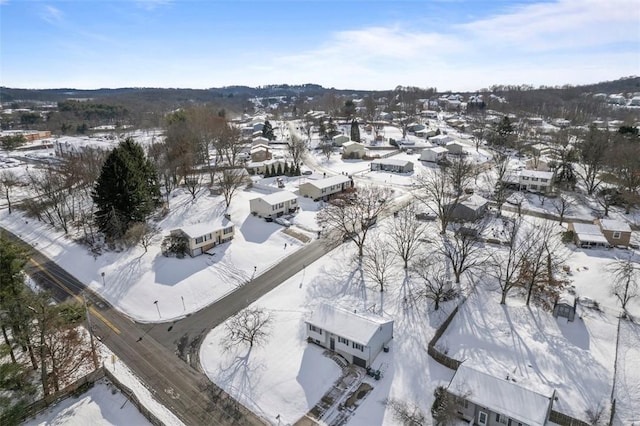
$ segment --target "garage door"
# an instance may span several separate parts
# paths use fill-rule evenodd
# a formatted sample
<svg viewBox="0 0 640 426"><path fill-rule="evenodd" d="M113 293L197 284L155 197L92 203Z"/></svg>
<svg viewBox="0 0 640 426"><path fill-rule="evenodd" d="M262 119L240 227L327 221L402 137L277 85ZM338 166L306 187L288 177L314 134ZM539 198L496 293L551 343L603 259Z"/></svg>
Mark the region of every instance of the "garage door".
<svg viewBox="0 0 640 426"><path fill-rule="evenodd" d="M355 356L353 356L353 364L366 368L366 360L360 358Z"/></svg>

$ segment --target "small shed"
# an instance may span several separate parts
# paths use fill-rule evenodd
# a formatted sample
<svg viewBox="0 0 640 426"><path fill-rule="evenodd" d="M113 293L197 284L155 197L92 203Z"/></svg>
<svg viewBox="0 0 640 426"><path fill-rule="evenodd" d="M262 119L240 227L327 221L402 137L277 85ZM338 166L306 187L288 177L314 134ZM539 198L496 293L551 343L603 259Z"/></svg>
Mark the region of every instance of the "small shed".
<svg viewBox="0 0 640 426"><path fill-rule="evenodd" d="M556 301L553 308L553 313L554 317L564 317L568 319L568 321L573 321L575 317L576 307L577 301L576 297L566 292L559 296L559 297Z"/></svg>
<svg viewBox="0 0 640 426"><path fill-rule="evenodd" d="M341 134L339 134L332 137L332 142L334 146L341 146L345 143L350 141L350 139L348 136Z"/></svg>

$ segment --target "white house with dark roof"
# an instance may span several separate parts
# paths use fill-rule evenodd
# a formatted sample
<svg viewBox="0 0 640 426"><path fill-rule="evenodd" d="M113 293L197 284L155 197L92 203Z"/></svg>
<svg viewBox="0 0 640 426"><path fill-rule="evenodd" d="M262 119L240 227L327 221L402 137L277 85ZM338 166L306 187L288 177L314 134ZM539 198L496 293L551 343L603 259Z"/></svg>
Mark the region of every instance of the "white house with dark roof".
<svg viewBox="0 0 640 426"><path fill-rule="evenodd" d="M291 213L297 211L299 207L297 201L297 195L288 191L279 191L259 197L250 200L250 214L263 218L273 219L281 216L286 213Z"/></svg>
<svg viewBox="0 0 640 426"><path fill-rule="evenodd" d="M551 192L553 188L553 184L554 172L537 170L526 170L520 170L508 172L505 175L502 180L505 183L515 186L517 189L544 193Z"/></svg>
<svg viewBox="0 0 640 426"><path fill-rule="evenodd" d="M183 237L187 239L188 244L187 253L192 257L200 255L217 245L231 240L234 236L235 226L231 221L224 217L220 217L214 220L204 223L189 225L170 231L170 235Z"/></svg>
<svg viewBox="0 0 640 426"><path fill-rule="evenodd" d="M420 155L420 160L430 162L440 162L445 160L449 151L447 148L439 146L435 146L433 147L429 147L423 150Z"/></svg>
<svg viewBox="0 0 640 426"><path fill-rule="evenodd" d="M485 426L543 426L547 425L555 396L555 390L541 384L537 384L534 389L517 382L509 378L508 374L504 377L496 377L468 366L463 363L458 368L446 391L455 398L455 409L459 416L474 425Z"/></svg>
<svg viewBox="0 0 640 426"><path fill-rule="evenodd" d="M351 363L365 368L371 366L377 355L388 346L393 337L393 320L385 317L361 314L341 309L329 304L320 304L313 312L311 316L306 322L306 333L308 340L339 354Z"/></svg>
<svg viewBox="0 0 640 426"><path fill-rule="evenodd" d="M408 173L414 171L414 166L412 161L406 160L395 159L387 158L373 160L370 164L370 171L387 171L397 173Z"/></svg>
<svg viewBox="0 0 640 426"><path fill-rule="evenodd" d="M301 196L311 198L316 201L322 199L327 200L330 196L344 191L349 188L353 187L353 181L349 176L343 175L337 175L332 177L316 180L310 180L299 185L299 193Z"/></svg>

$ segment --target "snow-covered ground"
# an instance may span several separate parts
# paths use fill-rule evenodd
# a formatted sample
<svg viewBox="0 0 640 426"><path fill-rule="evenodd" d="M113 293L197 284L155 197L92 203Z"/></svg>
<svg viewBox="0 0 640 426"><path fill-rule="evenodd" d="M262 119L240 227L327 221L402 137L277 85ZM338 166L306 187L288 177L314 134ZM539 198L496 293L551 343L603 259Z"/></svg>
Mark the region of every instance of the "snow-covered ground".
<svg viewBox="0 0 640 426"><path fill-rule="evenodd" d="M188 193L176 189L170 201L171 213L157 224L161 229L147 253L139 246L121 252L107 251L94 258L85 246L68 239L61 233L44 224L32 219L24 218L19 211L9 215L7 210L0 211L0 219L5 227L42 251L53 260L133 319L144 322L165 321L178 318L207 306L252 278L255 266L257 275L275 265L289 254L303 246L302 242L282 232L284 228L274 223L268 223L249 214L249 199L260 196L259 192L241 192L234 198L228 211L236 227L234 240L215 247L215 255L180 259L162 256L160 246L161 240L170 230L192 224L205 223L223 215L225 208L220 196L213 197L203 191L194 202ZM306 214L305 224L311 222L311 214Z"/></svg>
<svg viewBox="0 0 640 426"><path fill-rule="evenodd" d="M452 307L452 302L443 304L439 311L432 311L424 298L413 299L419 292L419 282L415 277L405 279L404 274L399 268L394 271L395 276L382 294L366 276L363 282L354 258L356 251L354 245L343 245L287 281L255 303L250 307L261 307L270 312L274 321L266 346L251 349L242 348L225 352L220 344L225 334L225 325L218 326L206 337L201 348L200 359L206 374L216 383L244 404L275 424L278 414L283 424L295 422L314 406L340 375L338 365L322 355L323 349L306 342L306 329L304 321L319 304L326 302L353 310L381 313L394 319L394 337L389 353L381 353L373 364L373 368L382 370L384 376L379 382L369 378L365 379L374 389L364 400L349 423L353 425L396 424L391 411L383 402L390 398L415 403L427 414L433 401L433 391L436 386L448 383L454 373L430 358L426 352L429 341ZM382 222L377 228L382 229Z"/></svg>
<svg viewBox="0 0 640 426"><path fill-rule="evenodd" d="M626 321L621 321L620 326L619 346L618 351L615 387L616 413L613 424L617 426L628 425L635 425L640 424L640 370L638 367L638 360L640 360L640 325Z"/></svg>
<svg viewBox="0 0 640 426"><path fill-rule="evenodd" d="M39 415L34 419L29 420L24 423L25 426L55 425L82 426L90 425L95 426L119 425L144 426L151 424L137 409L114 385L104 379L95 383L93 387L79 397L70 397L55 405Z"/></svg>

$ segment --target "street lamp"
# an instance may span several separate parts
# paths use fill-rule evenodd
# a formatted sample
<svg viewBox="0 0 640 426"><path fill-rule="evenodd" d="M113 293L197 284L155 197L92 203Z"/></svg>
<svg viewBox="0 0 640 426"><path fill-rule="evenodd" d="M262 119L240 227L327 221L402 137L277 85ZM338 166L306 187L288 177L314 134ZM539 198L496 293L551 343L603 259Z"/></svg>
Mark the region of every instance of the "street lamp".
<svg viewBox="0 0 640 426"><path fill-rule="evenodd" d="M101 274L103 282L103 286L106 287L105 280L105 272L101 272Z"/></svg>
<svg viewBox="0 0 640 426"><path fill-rule="evenodd" d="M155 304L158 312L159 318L161 318L161 315L158 304L158 300L155 300L153 303Z"/></svg>

